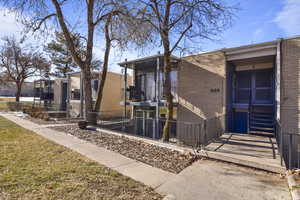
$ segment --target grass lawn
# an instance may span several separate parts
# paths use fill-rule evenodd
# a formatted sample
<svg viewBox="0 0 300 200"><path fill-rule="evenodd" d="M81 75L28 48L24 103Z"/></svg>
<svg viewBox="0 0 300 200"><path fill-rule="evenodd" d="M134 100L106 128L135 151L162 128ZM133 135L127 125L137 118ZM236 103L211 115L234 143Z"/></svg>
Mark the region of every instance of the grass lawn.
<svg viewBox="0 0 300 200"><path fill-rule="evenodd" d="M0 111L14 111L19 110L18 106L17 104L19 103L15 102L1 102L0 100ZM19 104L23 105L20 107L22 108L22 106L30 106L32 105L32 102L20 102Z"/></svg>
<svg viewBox="0 0 300 200"><path fill-rule="evenodd" d="M83 156L64 147L53 143L30 131L22 128L12 122L0 117L0 199L71 199L141 199L145 200L150 199L161 199L162 197L150 188L144 185L96 163Z"/></svg>
<svg viewBox="0 0 300 200"><path fill-rule="evenodd" d="M15 101L15 97L0 97L0 101Z"/></svg>

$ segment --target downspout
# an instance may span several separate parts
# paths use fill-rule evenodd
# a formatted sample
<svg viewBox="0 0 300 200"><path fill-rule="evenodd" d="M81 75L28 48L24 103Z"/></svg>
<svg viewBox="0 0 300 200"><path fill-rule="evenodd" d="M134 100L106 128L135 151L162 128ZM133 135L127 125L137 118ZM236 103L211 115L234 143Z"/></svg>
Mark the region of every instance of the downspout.
<svg viewBox="0 0 300 200"><path fill-rule="evenodd" d="M276 64L275 83L275 103L276 107L275 108L276 116L276 120L279 121L280 121L280 106L281 88L281 70L282 56L281 56L282 40L284 39L280 38L277 42L276 60Z"/></svg>
<svg viewBox="0 0 300 200"><path fill-rule="evenodd" d="M276 126L278 121L279 123L280 121L280 109L281 85L281 68L282 58L281 54L282 44L282 38L281 38L277 40L276 59L276 64L275 83L275 107L276 117L275 115L276 121ZM281 164L282 166L284 161L283 154L283 136L281 130L281 125L277 127L275 127L275 134L277 142L278 143L279 141L278 147L279 145L280 159Z"/></svg>

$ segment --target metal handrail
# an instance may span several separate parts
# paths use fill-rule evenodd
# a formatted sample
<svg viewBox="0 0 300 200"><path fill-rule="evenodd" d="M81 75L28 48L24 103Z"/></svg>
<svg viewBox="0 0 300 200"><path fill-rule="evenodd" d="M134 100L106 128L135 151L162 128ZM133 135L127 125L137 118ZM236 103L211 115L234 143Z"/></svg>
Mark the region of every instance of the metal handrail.
<svg viewBox="0 0 300 200"><path fill-rule="evenodd" d="M275 136L278 148L278 152L279 152L281 161L281 165L286 167L287 169L291 169L300 168L300 154L298 148L298 147L300 140L300 135L297 133L284 132L281 125L280 121L276 120L276 123Z"/></svg>

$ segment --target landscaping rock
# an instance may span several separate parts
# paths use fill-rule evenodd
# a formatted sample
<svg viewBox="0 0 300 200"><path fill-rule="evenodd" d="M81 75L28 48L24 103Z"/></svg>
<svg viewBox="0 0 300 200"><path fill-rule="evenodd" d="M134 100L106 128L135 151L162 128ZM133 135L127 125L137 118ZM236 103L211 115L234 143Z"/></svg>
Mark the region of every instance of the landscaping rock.
<svg viewBox="0 0 300 200"><path fill-rule="evenodd" d="M48 121L41 119L35 118L28 116L24 117L28 120L32 121L32 122L40 125L57 124L63 124L78 123L78 121L82 121L82 119L58 119L60 120L53 119L49 119Z"/></svg>
<svg viewBox="0 0 300 200"><path fill-rule="evenodd" d="M68 126L61 126L51 127L52 129L70 134L79 138L90 142L98 146L103 147L109 150L117 152L125 156L164 170L174 173L178 173L189 165L196 160L193 154L185 154L165 148L154 145L149 144L138 140L130 139L126 137L122 136L118 136L89 129L84 130L75 125L70 125Z"/></svg>

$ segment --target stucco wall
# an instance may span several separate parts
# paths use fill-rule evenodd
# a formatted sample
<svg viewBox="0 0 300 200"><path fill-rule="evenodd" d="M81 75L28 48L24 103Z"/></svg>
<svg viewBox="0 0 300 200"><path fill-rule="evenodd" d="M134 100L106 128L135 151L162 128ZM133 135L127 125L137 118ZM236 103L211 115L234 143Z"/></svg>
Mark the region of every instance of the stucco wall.
<svg viewBox="0 0 300 200"><path fill-rule="evenodd" d="M122 116L123 111L124 107L120 104L124 99L124 76L120 74L111 72L108 72L106 82L104 88L104 92L101 107L101 112L106 113L107 115L114 114L112 115ZM128 85L132 84L132 77L127 75L127 79ZM128 110L130 110L129 106L128 105Z"/></svg>
<svg viewBox="0 0 300 200"><path fill-rule="evenodd" d="M53 89L54 91L54 104L59 105L61 102L61 79L58 79L54 81Z"/></svg>
<svg viewBox="0 0 300 200"><path fill-rule="evenodd" d="M112 72L108 72L107 75L105 84L103 94L100 112L104 114L109 117L112 116L122 116L124 107L119 104L123 101L123 96L124 80L124 76L121 74L116 73ZM80 109L80 101L72 100L71 103L71 112L74 113L78 114ZM79 89L80 87L80 78L78 77L71 77L71 90L74 89ZM127 79L128 85L132 84L132 77L128 75ZM130 109L128 105L128 107L128 112Z"/></svg>

